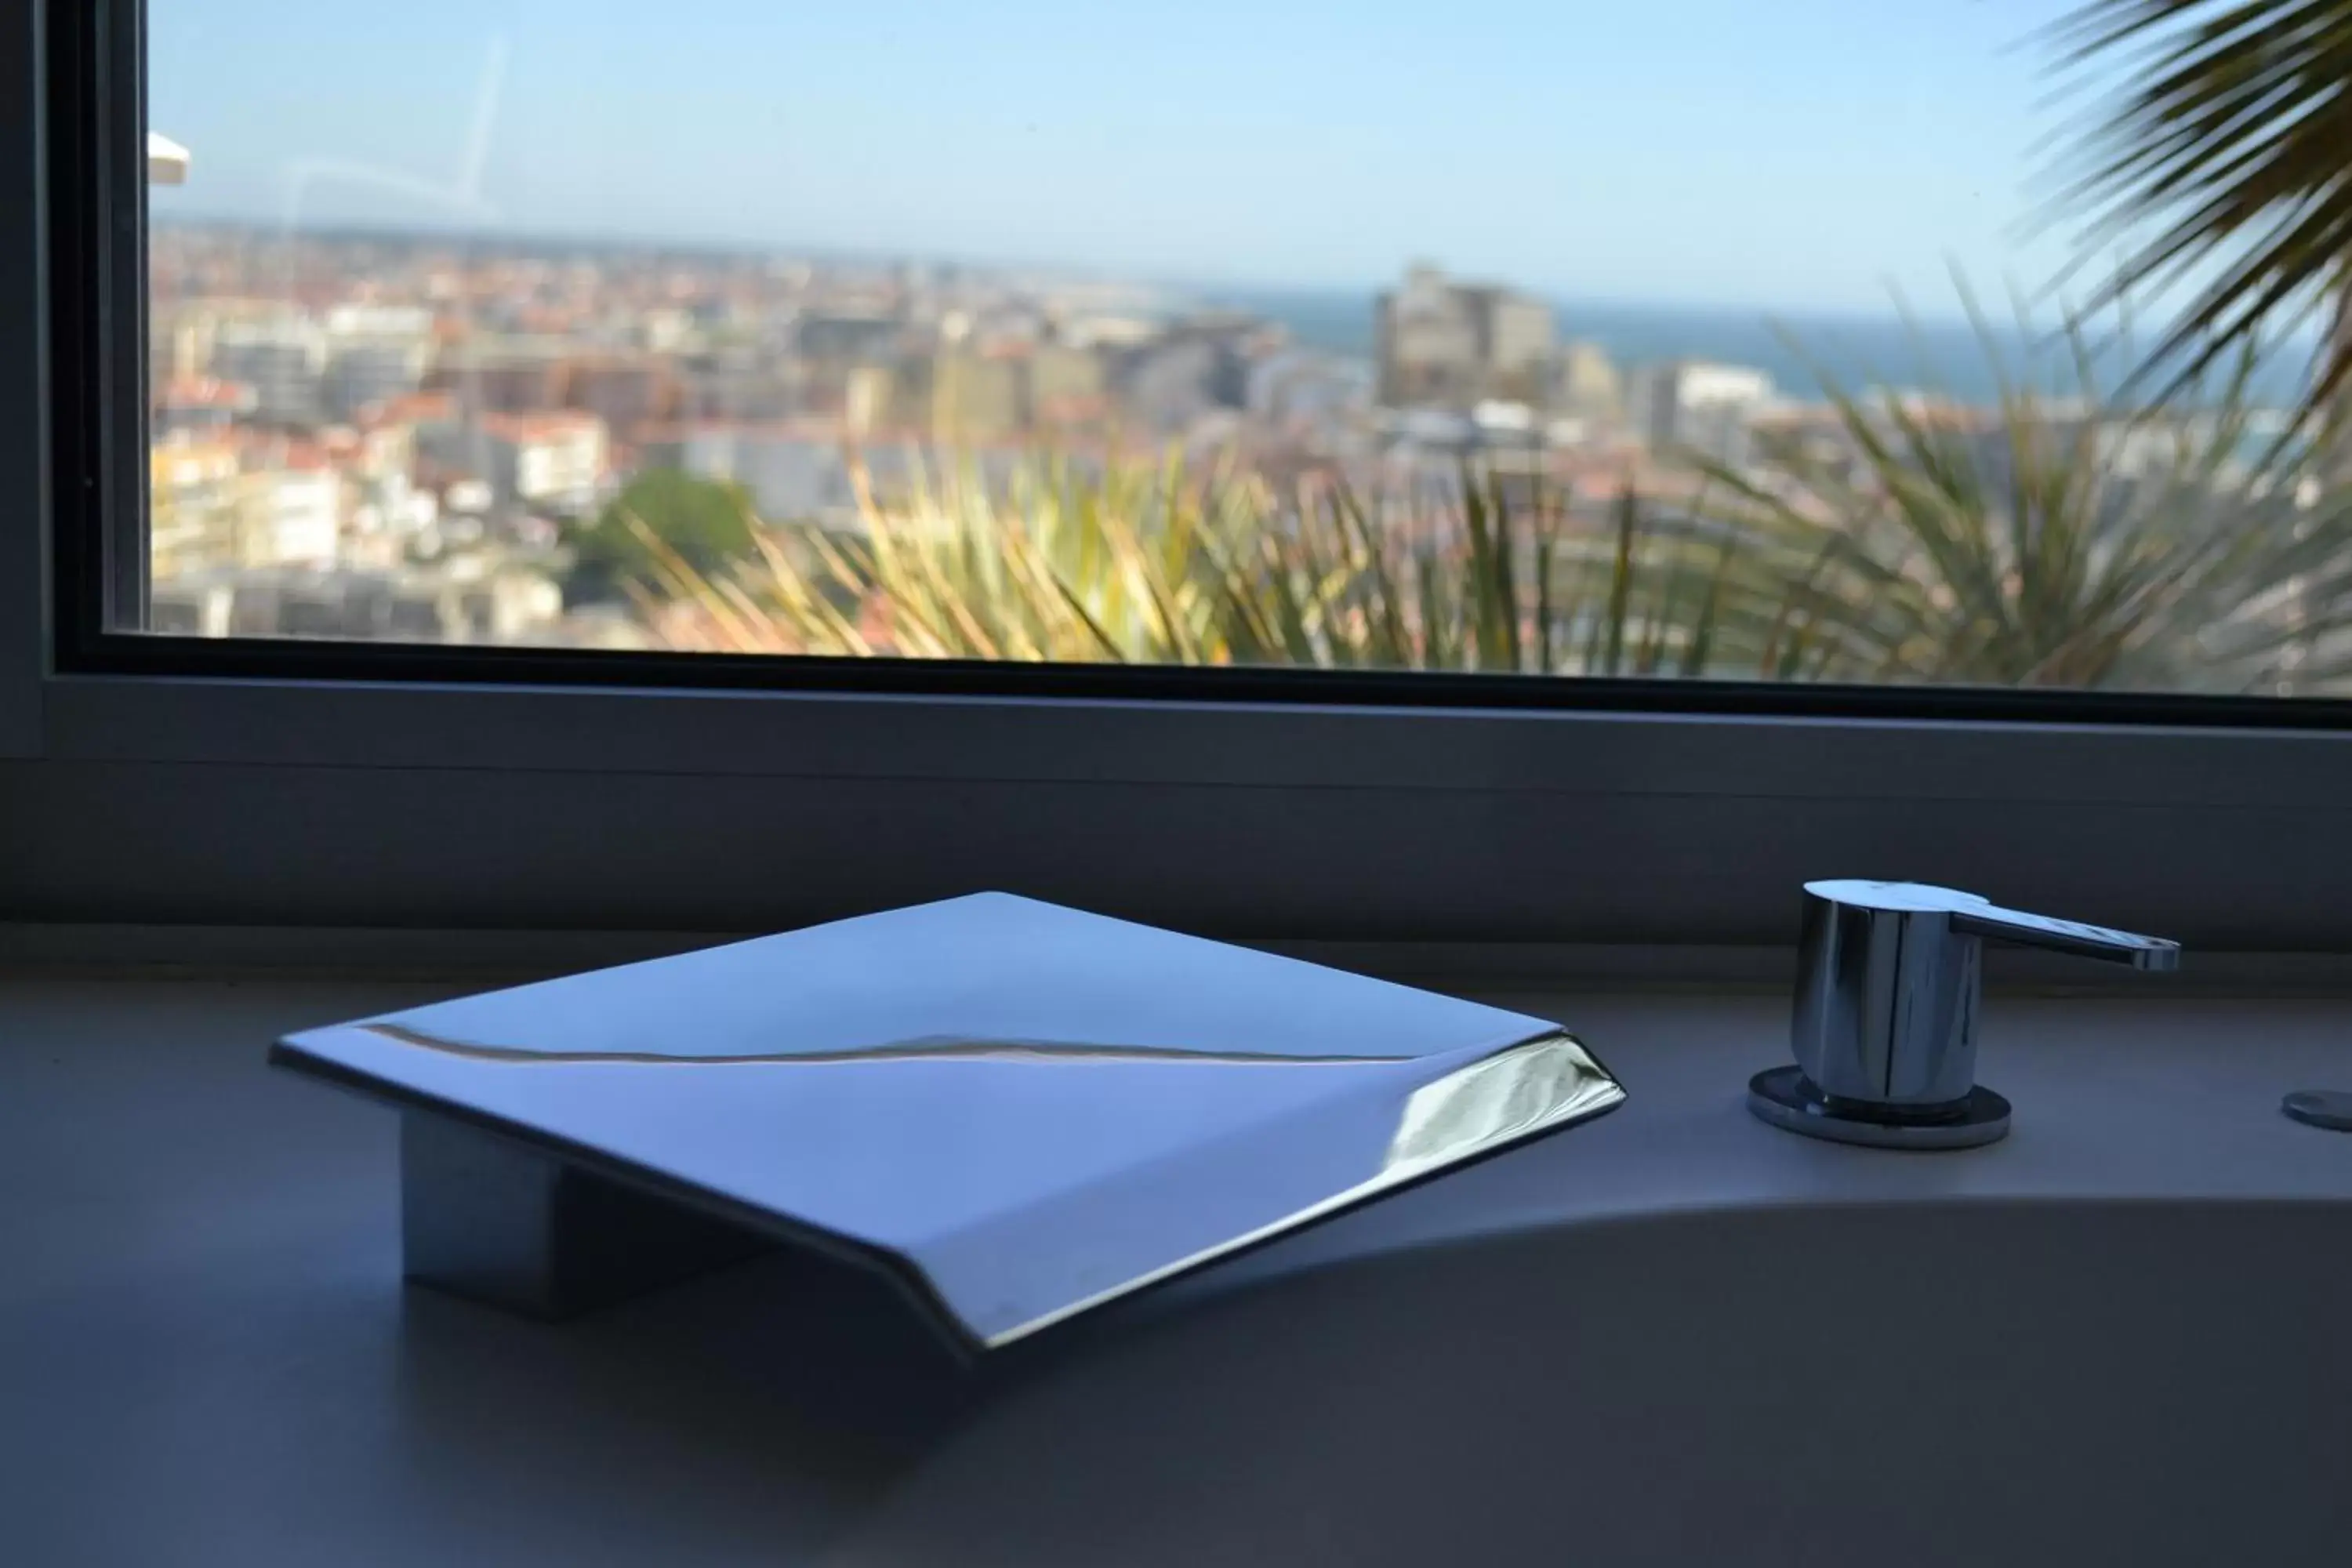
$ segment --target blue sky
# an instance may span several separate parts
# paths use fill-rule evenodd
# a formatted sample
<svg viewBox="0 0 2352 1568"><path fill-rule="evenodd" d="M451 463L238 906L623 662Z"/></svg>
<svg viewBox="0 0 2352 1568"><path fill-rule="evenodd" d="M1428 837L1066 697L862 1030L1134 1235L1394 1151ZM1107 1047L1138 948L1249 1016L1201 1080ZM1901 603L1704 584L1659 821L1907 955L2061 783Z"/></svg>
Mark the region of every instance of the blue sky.
<svg viewBox="0 0 2352 1568"><path fill-rule="evenodd" d="M439 195L462 184L485 78L499 80L477 182L484 213L502 227L1053 263L1150 278L1304 286L1370 284L1418 256L1575 299L1877 314L1895 286L1930 314L1949 300L1952 259L1990 289L2048 279L2065 252L2063 234L2023 239L2037 138L2058 121L2033 30L2066 9L2066 0L1520 0L1453 6L1379 0L151 0L151 122L194 149L193 184L157 197L162 211L280 219L298 184L306 223L482 222Z"/></svg>

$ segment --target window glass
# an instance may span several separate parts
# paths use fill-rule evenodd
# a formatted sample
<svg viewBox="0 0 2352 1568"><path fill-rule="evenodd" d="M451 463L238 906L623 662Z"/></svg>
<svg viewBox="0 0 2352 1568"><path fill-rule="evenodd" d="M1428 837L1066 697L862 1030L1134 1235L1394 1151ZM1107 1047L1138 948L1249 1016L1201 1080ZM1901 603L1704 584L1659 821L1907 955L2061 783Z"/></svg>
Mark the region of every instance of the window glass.
<svg viewBox="0 0 2352 1568"><path fill-rule="evenodd" d="M2309 397L2328 300L2303 286L2193 375L2131 374L2261 237L2241 231L2111 299L2124 260L2163 220L2068 183L2128 151L2126 105L2167 68L2139 34L2104 47L2055 0L1690 0L1445 7L1317 0L890 0L823 7L758 0L149 0L150 220L148 631L184 635L809 655L2330 693L2352 678L2352 501ZM2335 66L2274 49L2263 68L2307 84ZM2276 95L2251 121L2290 127L2311 105Z"/></svg>

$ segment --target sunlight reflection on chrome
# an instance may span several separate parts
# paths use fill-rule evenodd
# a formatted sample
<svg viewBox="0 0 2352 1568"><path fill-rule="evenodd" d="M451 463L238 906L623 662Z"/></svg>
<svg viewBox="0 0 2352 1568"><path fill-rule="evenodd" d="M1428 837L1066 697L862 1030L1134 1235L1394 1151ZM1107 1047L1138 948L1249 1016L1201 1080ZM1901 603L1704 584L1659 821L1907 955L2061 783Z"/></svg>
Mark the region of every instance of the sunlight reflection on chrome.
<svg viewBox="0 0 2352 1568"><path fill-rule="evenodd" d="M1408 1098L1380 1168L1366 1179L1300 1210L1005 1331L987 1336L984 1342L993 1350L1234 1252L1256 1246L1395 1188L1613 1108L1626 1099L1624 1090L1576 1038L1563 1032L1521 1044L1423 1085Z"/></svg>
<svg viewBox="0 0 2352 1568"><path fill-rule="evenodd" d="M361 1032L468 1059L523 1065L792 1066L968 1060L1047 1063L1104 1063L1288 1067L1359 1067L1399 1064L1422 1059L1412 1056L1311 1055L1204 1050L1182 1047L1020 1039L975 1039L958 1037L927 1037L852 1048L819 1051L698 1054L681 1051L570 1051L501 1046L458 1040L394 1025L360 1025Z"/></svg>

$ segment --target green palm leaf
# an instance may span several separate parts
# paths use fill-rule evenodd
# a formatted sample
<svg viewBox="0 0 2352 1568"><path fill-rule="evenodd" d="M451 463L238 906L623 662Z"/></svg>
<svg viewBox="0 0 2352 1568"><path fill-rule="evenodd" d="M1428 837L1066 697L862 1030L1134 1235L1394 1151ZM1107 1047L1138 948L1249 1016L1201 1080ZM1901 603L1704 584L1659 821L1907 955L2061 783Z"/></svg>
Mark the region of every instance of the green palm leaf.
<svg viewBox="0 0 2352 1568"><path fill-rule="evenodd" d="M1828 384L1833 417L1856 466L1788 455L1768 474L1708 464L1717 516L1790 585L1784 617L1766 647L1765 668L1780 678L2286 694L2337 691L2352 653L2352 487L2328 484L2322 447L2265 441L2248 395L2254 355L2242 349L2221 379L2200 378L2182 407L2121 400L2097 387L2087 331L2077 321L2057 341L2074 381L2056 395L2030 390L2038 380L2006 377L1998 408L1953 421ZM1979 316L1986 353L1998 349Z"/></svg>
<svg viewBox="0 0 2352 1568"><path fill-rule="evenodd" d="M2085 258L2120 252L2120 259L2091 303L2097 310L2130 295L2188 289L2189 305L2179 323L2155 345L2148 365L2167 367L2168 397L2241 348L2276 336L2276 322L2332 308L2336 332L2309 390L2312 407L2321 406L2352 378L2352 0L2089 0L2051 29L2064 66L2088 77L2122 66L2124 79L2105 87L2064 164L2057 208L2089 215L2082 237Z"/></svg>

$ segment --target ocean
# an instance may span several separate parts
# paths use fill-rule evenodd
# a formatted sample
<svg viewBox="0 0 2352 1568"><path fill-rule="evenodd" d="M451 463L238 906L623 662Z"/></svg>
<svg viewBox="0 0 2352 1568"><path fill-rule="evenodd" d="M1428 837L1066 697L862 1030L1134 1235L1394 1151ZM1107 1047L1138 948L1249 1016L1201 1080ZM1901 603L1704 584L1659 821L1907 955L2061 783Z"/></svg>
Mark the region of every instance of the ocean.
<svg viewBox="0 0 2352 1568"><path fill-rule="evenodd" d="M1599 344L1621 368L1678 358L1704 359L1761 368L1787 395L1816 400L1825 381L1851 393L1874 386L1915 387L1979 405L1997 401L2000 375L1992 360L1997 353L2011 378L2066 395L2076 391L2069 350L2043 327L2038 338L2010 325L1989 328L1989 342L1965 322L1937 321L1908 325L1898 318L1842 318L1554 300L1560 340ZM1368 360L1374 353L1374 296L1341 290L1224 289L1200 291L1206 302L1250 313L1286 327L1301 346ZM2305 347L2275 354L2258 371L2252 384L2257 402L2280 406L2296 402L2308 371L2311 352ZM2131 357L2113 343L2095 355L2101 384L2112 387Z"/></svg>

